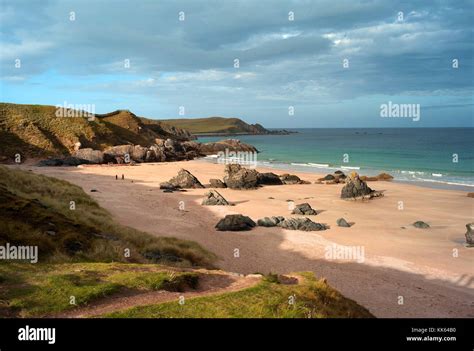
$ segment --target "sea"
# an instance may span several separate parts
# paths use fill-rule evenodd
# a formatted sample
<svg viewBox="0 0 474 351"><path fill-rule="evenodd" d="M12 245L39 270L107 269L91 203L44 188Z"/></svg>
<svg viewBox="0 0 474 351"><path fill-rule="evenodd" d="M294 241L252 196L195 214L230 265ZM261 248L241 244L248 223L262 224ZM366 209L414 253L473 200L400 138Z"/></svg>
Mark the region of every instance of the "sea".
<svg viewBox="0 0 474 351"><path fill-rule="evenodd" d="M362 175L376 175L382 172L391 173L395 181L411 183L430 187L474 191L474 128L385 128L381 129L369 128L365 129L345 128L309 128L307 129L286 129L296 132L288 135L240 135L234 137L257 148L260 152L257 157L257 166L269 167L282 170L321 173L331 173L338 169L346 172L355 171ZM198 141L207 142L220 140L233 137L211 137L200 137Z"/></svg>

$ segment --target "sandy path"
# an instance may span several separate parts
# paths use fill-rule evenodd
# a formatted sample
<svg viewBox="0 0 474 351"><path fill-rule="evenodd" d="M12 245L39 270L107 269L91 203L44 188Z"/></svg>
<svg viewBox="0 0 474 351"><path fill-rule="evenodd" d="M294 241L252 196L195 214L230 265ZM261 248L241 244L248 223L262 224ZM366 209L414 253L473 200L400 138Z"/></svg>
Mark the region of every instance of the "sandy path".
<svg viewBox="0 0 474 351"><path fill-rule="evenodd" d="M128 309L134 307L174 301L179 304L180 298L184 298L184 304L187 299L233 292L252 287L261 281L260 277L251 275L245 276L220 272L205 273L201 272L199 281L199 285L197 289L183 292L172 292L163 290L147 292L127 291L95 301L87 306L65 312L53 317L60 318L81 318L94 317L110 313Z"/></svg>
<svg viewBox="0 0 474 351"><path fill-rule="evenodd" d="M159 183L173 177L180 168L186 168L206 184L210 178L222 178L224 166L200 161L147 164L132 167L39 168L27 167L37 172L68 180L83 187L86 192L96 188L99 192L90 193L122 223L159 236L172 236L196 241L220 257L218 264L224 270L242 273L312 271L327 278L328 282L348 297L358 301L378 317L474 317L474 249L463 247L465 226L474 216L474 200L461 191L430 189L397 183L375 182L369 184L372 188L385 191L385 197L367 202L352 202L339 199L341 185L303 185L269 186L254 190L241 191L228 189L219 189L220 193L236 206L228 207L200 206L205 189L194 189L184 192L167 194L159 190ZM330 229L323 232L304 232L258 227L250 232L235 233L215 231L214 224L227 213L242 213L256 220L264 216L289 215L288 202L289 198L297 203L308 202L314 208L322 211L313 220L331 225ZM325 254L334 244L357 247L364 250L364 261L326 259ZM429 230L416 229L409 224L421 219L432 225ZM350 228L340 228L335 223L340 216L356 224ZM314 181L318 175L297 173L304 179ZM115 180L115 175L124 173L126 180ZM399 209L399 201L403 201L403 210ZM180 205L184 204L184 211L180 210Z"/></svg>

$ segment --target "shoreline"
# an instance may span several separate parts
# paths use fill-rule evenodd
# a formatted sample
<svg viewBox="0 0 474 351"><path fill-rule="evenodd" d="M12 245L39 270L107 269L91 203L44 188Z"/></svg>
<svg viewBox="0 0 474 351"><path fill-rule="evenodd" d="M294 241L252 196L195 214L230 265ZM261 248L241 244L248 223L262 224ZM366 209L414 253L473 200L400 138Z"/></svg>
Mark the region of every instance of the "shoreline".
<svg viewBox="0 0 474 351"><path fill-rule="evenodd" d="M474 192L474 185L462 184L454 183L447 181L446 182L434 180L414 180L396 179L396 175L392 171L382 170L373 170L368 172L364 169L361 170L359 167L349 168L338 167L308 166L299 165L288 163L274 163L264 160L266 161L257 161L256 169L265 168L269 171L283 171L294 172L311 175L318 175L322 177L337 170L340 170L347 174L348 172L355 171L361 175L375 176L381 173L388 173L395 177L392 182L416 186L433 189L456 190L470 192ZM215 161L215 155L210 155L195 159L195 161L202 161L215 164L220 164ZM312 172L308 170L315 170Z"/></svg>
<svg viewBox="0 0 474 351"><path fill-rule="evenodd" d="M339 198L342 185L313 184L266 186L253 190L216 189L235 206L202 206L201 202L208 189L189 189L185 192L163 193L159 188L159 183L170 179L183 167L205 184L212 178L222 178L224 166L201 160L173 162L148 163L127 167L102 166L70 167L19 167L69 181L81 186L89 194L121 223L157 236L166 236L195 241L219 257L217 266L227 271L248 274L259 272L266 274L270 272L282 274L301 271L312 271L319 277L326 277L329 283L346 296L366 307L378 317L473 317L474 282L472 278L473 250L464 246L465 224L472 221L473 200L459 190L439 190L390 182L368 182L370 187L384 191L384 197L362 202L346 201ZM291 231L278 228L257 227L248 232L219 232L214 229L215 224L227 214L240 213L256 220L265 216L292 216L287 206L289 198L297 204L307 202L320 213L316 216L310 216L313 221L330 225L330 229L318 232ZM335 245L342 247L363 247L365 256L363 262L344 259L326 259L326 251ZM335 220L342 217L355 224L350 228L337 227ZM414 228L411 224L419 219L430 224L431 228L426 230ZM318 175L294 172L304 180L314 181ZM396 298L401 295L405 297L405 306L398 305ZM402 212L396 208L399 201L403 201L405 208ZM115 174L124 174L125 180L115 180ZM459 257L453 258L453 248L459 251ZM239 249L239 257L234 257L235 249ZM259 167L260 171L275 170Z"/></svg>

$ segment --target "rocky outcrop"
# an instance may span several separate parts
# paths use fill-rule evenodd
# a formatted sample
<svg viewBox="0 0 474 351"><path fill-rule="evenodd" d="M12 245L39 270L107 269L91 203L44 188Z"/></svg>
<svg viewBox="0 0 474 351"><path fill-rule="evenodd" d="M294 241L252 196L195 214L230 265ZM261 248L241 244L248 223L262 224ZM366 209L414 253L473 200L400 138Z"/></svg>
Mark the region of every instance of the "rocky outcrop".
<svg viewBox="0 0 474 351"><path fill-rule="evenodd" d="M225 183L219 179L210 179L209 182L209 186L212 188L225 188L227 187Z"/></svg>
<svg viewBox="0 0 474 351"><path fill-rule="evenodd" d="M292 214L303 215L317 215L317 212L313 209L311 207L308 203L302 203L304 204L300 204L296 205L292 212Z"/></svg>
<svg viewBox="0 0 474 351"><path fill-rule="evenodd" d="M364 181L360 179L359 175L355 171L347 177L346 181L346 185L342 188L341 193L341 198L346 199L369 199L373 197L381 196L382 194L371 189Z"/></svg>
<svg viewBox="0 0 474 351"><path fill-rule="evenodd" d="M248 217L240 214L234 214L232 215L227 215L216 224L215 228L219 231L247 231L251 229L256 226L254 221Z"/></svg>
<svg viewBox="0 0 474 351"><path fill-rule="evenodd" d="M205 194L205 197L202 202L202 205L209 205L213 206L214 205L225 206L229 206L230 204L221 194L214 190L211 190Z"/></svg>
<svg viewBox="0 0 474 351"><path fill-rule="evenodd" d="M182 189L191 188L204 188L204 187L196 177L194 176L188 171L184 169L181 169L176 176L169 180L169 182L165 182L160 184L160 188L165 185L168 186L168 184L172 185L175 188L184 188Z"/></svg>
<svg viewBox="0 0 474 351"><path fill-rule="evenodd" d="M467 192L467 197L469 197L474 198L474 192L469 192L468 194Z"/></svg>
<svg viewBox="0 0 474 351"><path fill-rule="evenodd" d="M268 172L264 173L258 173L258 184L263 185L282 185L283 183L279 176L274 173Z"/></svg>
<svg viewBox="0 0 474 351"><path fill-rule="evenodd" d="M199 144L199 152L204 155L212 155L217 154L221 152L241 152L258 153L258 150L253 146L249 144L244 143L237 139L226 139L221 141L205 143Z"/></svg>
<svg viewBox="0 0 474 351"><path fill-rule="evenodd" d="M272 217L265 217L257 221L259 226L269 227L273 227L277 226L286 229L292 230L313 231L317 231L329 229L325 225L320 223L316 223L307 218L286 218L279 216L274 216Z"/></svg>
<svg viewBox="0 0 474 351"><path fill-rule="evenodd" d="M322 184L320 183L328 184L332 184L345 183L346 175L341 171L337 171L332 174L328 174L324 177L318 179L316 183Z"/></svg>
<svg viewBox="0 0 474 351"><path fill-rule="evenodd" d="M472 222L467 224L466 223L467 232L465 233L466 241L466 246L469 247L474 247L474 222Z"/></svg>
<svg viewBox="0 0 474 351"><path fill-rule="evenodd" d="M280 175L279 177L283 184L308 184L308 182L300 179L298 176L290 174L282 174L284 175Z"/></svg>
<svg viewBox="0 0 474 351"><path fill-rule="evenodd" d="M225 166L225 171L224 182L228 188L235 189L250 189L258 187L258 173L256 170L250 169L245 168L238 164L229 164Z"/></svg>
<svg viewBox="0 0 474 351"><path fill-rule="evenodd" d="M268 227L274 227L278 225L278 223L279 223L285 220L285 218L281 216L275 216L271 217L265 217L261 219L258 220L257 223L259 226Z"/></svg>
<svg viewBox="0 0 474 351"><path fill-rule="evenodd" d="M351 227L351 225L343 218L338 218L336 222L338 226L343 227Z"/></svg>
<svg viewBox="0 0 474 351"><path fill-rule="evenodd" d="M360 179L364 181L389 181L393 180L394 177L389 174L385 173L381 173L375 176L360 176Z"/></svg>
<svg viewBox="0 0 474 351"><path fill-rule="evenodd" d="M80 158L78 159L87 160L89 164L90 163L95 164L99 164L104 162L104 155L102 151L98 150L94 150L91 148L85 148L83 149L78 149L73 153L73 157Z"/></svg>
<svg viewBox="0 0 474 351"><path fill-rule="evenodd" d="M417 221L413 223L413 226L420 229L425 229L430 228L429 224L426 223L422 221Z"/></svg>
<svg viewBox="0 0 474 351"><path fill-rule="evenodd" d="M278 223L278 226L282 228L291 230L314 231L319 231L329 229L323 224L314 222L307 218L288 218Z"/></svg>

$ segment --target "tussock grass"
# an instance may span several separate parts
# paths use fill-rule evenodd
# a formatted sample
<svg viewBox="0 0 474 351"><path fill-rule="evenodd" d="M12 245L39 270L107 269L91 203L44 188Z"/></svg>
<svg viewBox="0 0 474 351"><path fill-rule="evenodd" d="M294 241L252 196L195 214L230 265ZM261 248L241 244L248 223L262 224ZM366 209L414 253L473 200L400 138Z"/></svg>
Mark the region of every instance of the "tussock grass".
<svg viewBox="0 0 474 351"><path fill-rule="evenodd" d="M300 284L294 285L279 284L270 280L264 280L254 287L235 292L212 296L194 298L186 300L185 304L181 305L175 302L168 302L155 305L141 306L126 310L108 314L104 317L123 318L369 318L373 316L369 311L351 300L346 298L330 286L323 280L316 279L312 273L303 273L304 279ZM291 297L294 297L294 304L289 303Z"/></svg>
<svg viewBox="0 0 474 351"><path fill-rule="evenodd" d="M180 291L189 288L196 288L198 281L198 275L191 272L185 272L173 271L163 266L146 264L94 263L50 264L40 264L36 265L16 263L2 263L0 267L0 275L3 281L0 291L0 317L3 311L8 311L10 315L29 316L40 316L57 313L85 305L101 298L117 293L126 288L134 290L147 291L157 290ZM70 303L72 295L75 299L75 305Z"/></svg>
<svg viewBox="0 0 474 351"><path fill-rule="evenodd" d="M0 246L8 242L13 245L38 245L40 262L73 262L84 261L107 262L117 261L124 262L158 262L178 266L195 266L212 267L215 256L194 242L171 238L155 237L143 232L117 224L106 210L102 208L88 195L80 187L58 179L20 170L16 170L0 165ZM70 210L70 200L75 202L75 210ZM125 256L125 249L130 250L130 257Z"/></svg>

